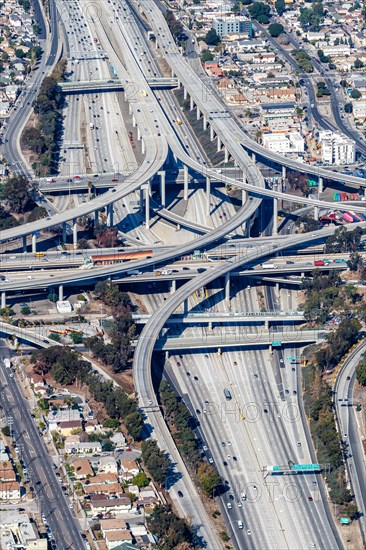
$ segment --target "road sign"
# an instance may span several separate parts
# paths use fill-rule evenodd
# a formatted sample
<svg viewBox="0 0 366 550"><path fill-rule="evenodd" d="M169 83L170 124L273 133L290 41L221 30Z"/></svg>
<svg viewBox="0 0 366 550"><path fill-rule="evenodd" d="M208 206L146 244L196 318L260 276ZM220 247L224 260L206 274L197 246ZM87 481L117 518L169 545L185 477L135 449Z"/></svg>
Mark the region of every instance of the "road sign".
<svg viewBox="0 0 366 550"><path fill-rule="evenodd" d="M272 341L272 347L281 347L282 345L282 341Z"/></svg>
<svg viewBox="0 0 366 550"><path fill-rule="evenodd" d="M296 357L294 356L290 356L286 358L288 359L286 360L295 361L296 359Z"/></svg>
<svg viewBox="0 0 366 550"><path fill-rule="evenodd" d="M297 471L309 471L320 470L320 468L319 464L293 464L292 469L292 470Z"/></svg>

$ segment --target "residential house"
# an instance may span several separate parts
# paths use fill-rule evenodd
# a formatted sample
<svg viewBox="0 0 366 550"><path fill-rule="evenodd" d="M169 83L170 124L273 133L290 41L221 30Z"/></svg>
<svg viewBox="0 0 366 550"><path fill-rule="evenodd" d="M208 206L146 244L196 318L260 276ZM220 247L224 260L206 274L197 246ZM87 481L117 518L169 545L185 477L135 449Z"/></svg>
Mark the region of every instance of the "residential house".
<svg viewBox="0 0 366 550"><path fill-rule="evenodd" d="M93 517L99 514L120 514L129 511L131 508L131 500L126 496L122 496L116 499L107 499L104 495L92 494L89 502L90 504L90 515Z"/></svg>
<svg viewBox="0 0 366 550"><path fill-rule="evenodd" d="M129 531L125 530L118 530L114 531L107 531L105 535L105 540L108 550L116 549L121 543L125 542L129 542L131 543L133 539L132 535Z"/></svg>
<svg viewBox="0 0 366 550"><path fill-rule="evenodd" d="M118 465L116 459L112 456L102 456L104 457L100 457L98 464L98 470L99 472L116 474L118 473Z"/></svg>
<svg viewBox="0 0 366 550"><path fill-rule="evenodd" d="M133 479L139 472L140 470L135 460L127 460L123 459L125 460L121 460L121 477L126 481Z"/></svg>
<svg viewBox="0 0 366 550"><path fill-rule="evenodd" d="M68 436L65 441L65 452L74 454L93 453L102 453L102 446L100 442L85 442L75 441L74 436ZM73 438L70 441L69 438Z"/></svg>
<svg viewBox="0 0 366 550"><path fill-rule="evenodd" d="M104 536L106 532L120 529L121 530L127 530L127 526L125 520L121 517L118 518L104 519L100 521L101 530Z"/></svg>
<svg viewBox="0 0 366 550"><path fill-rule="evenodd" d="M86 458L78 458L80 459L75 459L72 463L72 465L74 469L74 475L77 480L81 480L86 479L89 475L89 477L93 477L94 475L94 471L88 459Z"/></svg>
<svg viewBox="0 0 366 550"><path fill-rule="evenodd" d="M20 486L19 482L15 481L7 481L3 482L0 482L0 499L3 500L19 500L21 495L20 494Z"/></svg>

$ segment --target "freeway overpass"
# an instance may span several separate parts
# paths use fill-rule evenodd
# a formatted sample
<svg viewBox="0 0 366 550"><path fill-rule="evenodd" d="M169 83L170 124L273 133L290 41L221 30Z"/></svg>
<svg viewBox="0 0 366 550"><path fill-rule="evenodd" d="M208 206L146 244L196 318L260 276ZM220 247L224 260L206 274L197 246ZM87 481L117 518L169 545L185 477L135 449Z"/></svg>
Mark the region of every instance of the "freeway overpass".
<svg viewBox="0 0 366 550"><path fill-rule="evenodd" d="M180 323L187 324L222 323L240 323L275 322L300 322L304 321L304 317L303 312L299 311L289 312L265 311L225 313L218 313L207 311L209 312L190 312L185 315L179 314L172 315L167 321L167 325ZM132 314L133 321L138 324L146 324L151 317L149 314L138 314Z"/></svg>
<svg viewBox="0 0 366 550"><path fill-rule="evenodd" d="M64 94L89 93L95 93L119 91L123 91L125 86L117 79L110 79L108 80L80 81L70 81L58 83ZM151 89L163 89L176 88L178 85L178 81L176 78L164 77L159 78L154 78L146 79Z"/></svg>
<svg viewBox="0 0 366 550"><path fill-rule="evenodd" d="M196 334L193 336L161 336L156 342L155 349L164 351L185 350L194 350L201 351L204 349L235 347L241 347L271 346L277 343L276 347L280 348L285 345L294 345L298 344L303 346L315 342L321 342L325 340L327 336L327 330L291 330L283 332L279 332L268 330L254 334L250 332L245 332L240 330L230 333L226 327L221 335L217 335L202 331L201 335Z"/></svg>

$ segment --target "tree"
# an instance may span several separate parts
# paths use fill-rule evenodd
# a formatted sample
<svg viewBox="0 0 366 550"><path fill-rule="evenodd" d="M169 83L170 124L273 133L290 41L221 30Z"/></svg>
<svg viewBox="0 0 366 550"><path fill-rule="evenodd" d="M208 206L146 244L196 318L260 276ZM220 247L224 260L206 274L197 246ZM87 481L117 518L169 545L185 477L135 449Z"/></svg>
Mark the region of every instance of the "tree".
<svg viewBox="0 0 366 550"><path fill-rule="evenodd" d="M206 462L204 462L199 465L197 472L197 475L201 486L203 490L208 496L212 497L215 489L221 483L221 479L212 465Z"/></svg>
<svg viewBox="0 0 366 550"><path fill-rule="evenodd" d="M157 442L153 440L143 441L141 449L143 450L141 455L145 465L155 481L161 485L165 483L170 465L170 461L166 454L161 451L158 447Z"/></svg>
<svg viewBox="0 0 366 550"><path fill-rule="evenodd" d="M4 209L18 214L26 211L33 205L32 200L35 195L37 188L37 183L30 181L24 176L12 176L7 178L6 182L0 188L0 198L3 202Z"/></svg>
<svg viewBox="0 0 366 550"><path fill-rule="evenodd" d="M355 61L354 66L355 69L363 68L364 64L363 63L360 59L357 58Z"/></svg>
<svg viewBox="0 0 366 550"><path fill-rule="evenodd" d="M277 37L281 35L283 33L284 29L283 25L278 23L274 23L270 25L269 24L268 30L271 36L273 37Z"/></svg>
<svg viewBox="0 0 366 550"><path fill-rule="evenodd" d="M140 441L142 433L143 425L143 419L141 414L138 410L130 414L126 417L124 422L129 434L132 436L135 441Z"/></svg>
<svg viewBox="0 0 366 550"><path fill-rule="evenodd" d="M31 312L31 310L29 306L27 305L28 306L23 306L20 311L21 314L24 315L29 315Z"/></svg>
<svg viewBox="0 0 366 550"><path fill-rule="evenodd" d="M70 337L73 343L76 344L82 344L83 342L83 335L79 332L71 332L70 335Z"/></svg>
<svg viewBox="0 0 366 550"><path fill-rule="evenodd" d="M59 334L55 333L50 333L49 335L49 339L53 340L57 342L61 342L61 338Z"/></svg>
<svg viewBox="0 0 366 550"><path fill-rule="evenodd" d="M365 354L364 354L361 359L356 368L356 376L358 383L362 386L366 386L366 359Z"/></svg>
<svg viewBox="0 0 366 550"><path fill-rule="evenodd" d="M83 249L81 250L89 249L90 247L88 240L84 238L80 238L82 239L79 239L77 245L78 249Z"/></svg>
<svg viewBox="0 0 366 550"><path fill-rule="evenodd" d="M363 268L363 259L361 255L357 252L352 252L350 255L349 259L347 262L347 264L351 271L357 271Z"/></svg>
<svg viewBox="0 0 366 550"><path fill-rule="evenodd" d="M220 38L215 30L216 29L210 29L206 34L204 39L206 43L206 44L214 46L218 45L220 42Z"/></svg>
<svg viewBox="0 0 366 550"><path fill-rule="evenodd" d="M212 61L214 58L213 54L208 50L203 50L201 57L202 62L204 63L210 61Z"/></svg>
<svg viewBox="0 0 366 550"><path fill-rule="evenodd" d="M147 521L149 529L154 536L158 541L159 550L166 550L179 549L181 544L185 543L192 544L193 542L193 534L192 530L184 519L178 518L172 511L171 506L157 506L149 516Z"/></svg>
<svg viewBox="0 0 366 550"><path fill-rule="evenodd" d="M48 212L47 211L44 207L36 206L32 211L28 218L28 221L31 222L44 218L48 216Z"/></svg>
<svg viewBox="0 0 366 550"><path fill-rule="evenodd" d="M362 96L361 92L357 89L356 89L352 90L352 91L350 95L352 99L360 99Z"/></svg>
<svg viewBox="0 0 366 550"><path fill-rule="evenodd" d="M344 106L345 113L350 114L353 112L353 107L352 103L346 103Z"/></svg>
<svg viewBox="0 0 366 550"><path fill-rule="evenodd" d="M285 1L283 0L276 0L275 3L275 8L279 16L283 16L282 15L285 11L286 7L285 5Z"/></svg>
<svg viewBox="0 0 366 550"><path fill-rule="evenodd" d="M149 479L145 473L143 472L139 472L134 478L132 483L137 486L140 487L145 487L149 485Z"/></svg>
<svg viewBox="0 0 366 550"><path fill-rule="evenodd" d="M265 24L269 22L269 21L268 17L270 13L270 9L269 5L262 2L255 2L249 6L248 10L251 16L255 19L256 19L263 24Z"/></svg>

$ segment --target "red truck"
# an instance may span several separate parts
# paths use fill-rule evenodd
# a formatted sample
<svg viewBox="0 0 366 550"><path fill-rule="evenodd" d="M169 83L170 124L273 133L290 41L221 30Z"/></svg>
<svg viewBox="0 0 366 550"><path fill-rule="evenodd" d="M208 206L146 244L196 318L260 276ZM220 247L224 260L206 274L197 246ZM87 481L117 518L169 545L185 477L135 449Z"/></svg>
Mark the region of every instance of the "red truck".
<svg viewBox="0 0 366 550"><path fill-rule="evenodd" d="M317 260L319 261L314 261L314 266L324 266L325 264L325 262L321 260Z"/></svg>

